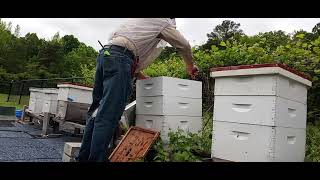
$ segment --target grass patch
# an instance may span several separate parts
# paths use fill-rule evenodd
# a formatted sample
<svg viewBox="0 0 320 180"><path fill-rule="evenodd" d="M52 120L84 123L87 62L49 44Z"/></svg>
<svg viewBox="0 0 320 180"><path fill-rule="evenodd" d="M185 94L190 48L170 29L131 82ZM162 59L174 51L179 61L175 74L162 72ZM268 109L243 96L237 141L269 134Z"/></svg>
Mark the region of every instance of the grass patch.
<svg viewBox="0 0 320 180"><path fill-rule="evenodd" d="M21 98L21 102L22 103L18 104L19 98L20 97L16 95L12 95L10 96L10 100L11 101L7 102L8 94L0 94L0 106L9 107L16 107L16 109L23 109L24 104L25 105L28 105L29 101L29 96L22 96Z"/></svg>

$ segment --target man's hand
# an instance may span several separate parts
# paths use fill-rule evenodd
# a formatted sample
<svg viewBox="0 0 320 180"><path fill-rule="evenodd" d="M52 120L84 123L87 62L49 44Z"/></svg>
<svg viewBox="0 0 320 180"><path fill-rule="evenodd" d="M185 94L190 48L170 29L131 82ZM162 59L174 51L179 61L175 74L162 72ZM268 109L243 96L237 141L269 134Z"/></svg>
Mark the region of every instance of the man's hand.
<svg viewBox="0 0 320 180"><path fill-rule="evenodd" d="M143 74L144 73L139 72L137 75L137 79L140 80L146 79L150 78L150 77Z"/></svg>
<svg viewBox="0 0 320 180"><path fill-rule="evenodd" d="M197 66L193 64L189 64L188 66L187 64L187 73L192 77L190 78L195 79L198 74L198 73L199 70Z"/></svg>

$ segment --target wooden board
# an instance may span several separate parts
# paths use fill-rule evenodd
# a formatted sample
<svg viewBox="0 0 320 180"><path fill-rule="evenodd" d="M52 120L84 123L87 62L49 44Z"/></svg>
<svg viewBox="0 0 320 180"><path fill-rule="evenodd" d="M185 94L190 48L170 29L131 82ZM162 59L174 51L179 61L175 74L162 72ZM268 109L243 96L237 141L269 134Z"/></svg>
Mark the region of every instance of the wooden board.
<svg viewBox="0 0 320 180"><path fill-rule="evenodd" d="M151 130L138 127L131 127L128 131L124 137L112 153L109 158L110 162L130 162L139 160L145 156L151 147L155 140L159 137L160 133L156 131Z"/></svg>

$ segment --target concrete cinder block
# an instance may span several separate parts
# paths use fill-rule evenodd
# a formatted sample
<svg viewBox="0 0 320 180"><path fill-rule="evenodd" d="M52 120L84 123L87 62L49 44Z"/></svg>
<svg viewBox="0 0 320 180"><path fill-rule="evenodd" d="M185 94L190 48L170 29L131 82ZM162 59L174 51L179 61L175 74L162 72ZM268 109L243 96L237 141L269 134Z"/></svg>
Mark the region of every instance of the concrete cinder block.
<svg viewBox="0 0 320 180"><path fill-rule="evenodd" d="M136 114L151 115L171 115L192 116L202 116L202 99L185 98L181 97L158 96L157 96L155 97L138 97L136 100L136 106L137 106L136 110Z"/></svg>
<svg viewBox="0 0 320 180"><path fill-rule="evenodd" d="M211 157L223 159L227 160L239 162L284 162L288 161L293 162L303 162L305 155L306 131L305 129L291 128L278 127L243 124L226 122L214 121L213 124L214 132L213 130L212 151Z"/></svg>
<svg viewBox="0 0 320 180"><path fill-rule="evenodd" d="M202 98L202 82L198 81L189 80L169 77L160 76L162 77L158 77L142 80L138 80L137 82L136 97L151 96L173 96L191 98Z"/></svg>
<svg viewBox="0 0 320 180"><path fill-rule="evenodd" d="M64 153L69 156L72 157L74 157L78 155L81 145L81 143L70 142L66 142L64 148Z"/></svg>
<svg viewBox="0 0 320 180"><path fill-rule="evenodd" d="M63 152L62 162L76 162L75 157L71 157L64 153Z"/></svg>

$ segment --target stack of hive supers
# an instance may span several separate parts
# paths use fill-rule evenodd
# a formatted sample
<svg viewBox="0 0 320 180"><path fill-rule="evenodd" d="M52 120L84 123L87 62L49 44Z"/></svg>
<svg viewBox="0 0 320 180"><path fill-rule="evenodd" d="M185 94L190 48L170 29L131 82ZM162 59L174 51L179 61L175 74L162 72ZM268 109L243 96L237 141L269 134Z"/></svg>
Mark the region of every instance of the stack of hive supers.
<svg viewBox="0 0 320 180"><path fill-rule="evenodd" d="M215 78L214 119L212 151L211 157L233 161L304 161L306 136L307 88L311 86L311 83L306 76L283 65L279 64L265 64L263 65L239 66L216 68L212 69L211 76Z"/></svg>
<svg viewBox="0 0 320 180"><path fill-rule="evenodd" d="M136 126L154 129L160 131L161 138L166 144L168 141L168 134L169 130L175 131L178 129L195 133L202 129L202 83L197 81L188 80L168 77L162 77L164 76L142 80L138 80L136 86L137 86L136 93Z"/></svg>
<svg viewBox="0 0 320 180"><path fill-rule="evenodd" d="M56 114L57 107L57 103L58 89L56 88L36 88L33 87L29 88L30 93L29 106L28 110L33 113L38 114L46 112L53 113L51 114Z"/></svg>
<svg viewBox="0 0 320 180"><path fill-rule="evenodd" d="M42 111L43 113L47 112L52 114L56 114L57 110L57 105L58 89L56 88L46 88L48 89L44 90L43 103Z"/></svg>

